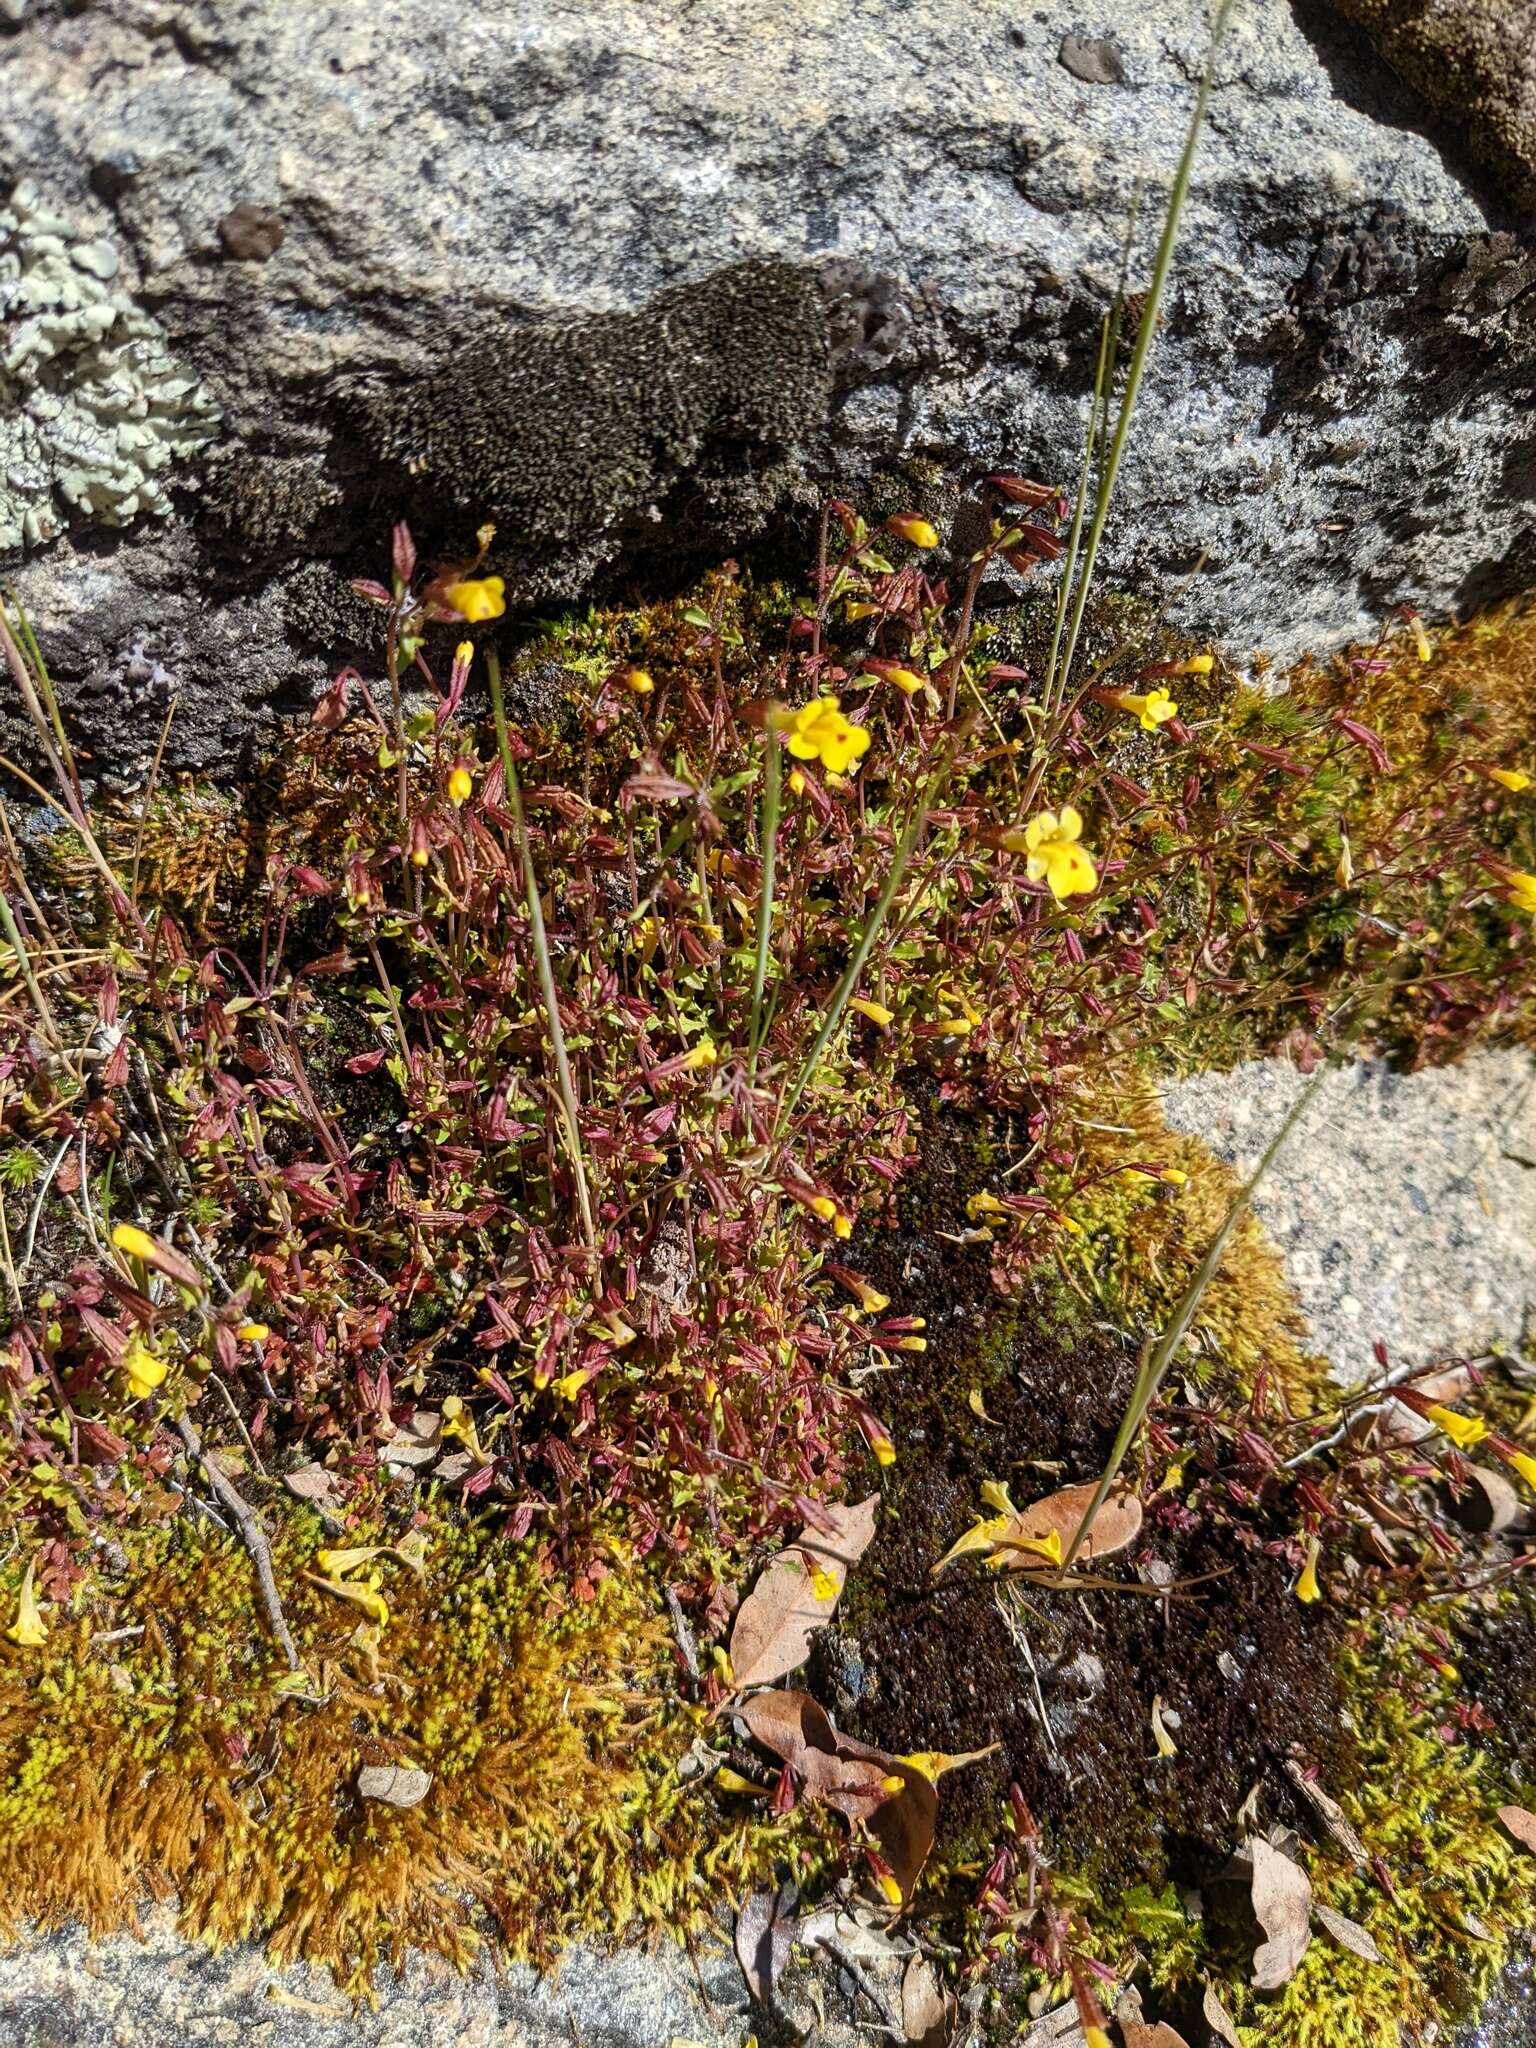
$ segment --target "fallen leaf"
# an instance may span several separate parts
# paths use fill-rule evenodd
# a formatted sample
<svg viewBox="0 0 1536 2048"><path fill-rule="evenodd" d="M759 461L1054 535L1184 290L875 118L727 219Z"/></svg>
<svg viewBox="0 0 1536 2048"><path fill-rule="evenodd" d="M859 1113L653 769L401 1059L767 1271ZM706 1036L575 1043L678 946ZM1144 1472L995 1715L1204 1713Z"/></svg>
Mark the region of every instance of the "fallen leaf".
<svg viewBox="0 0 1536 2048"><path fill-rule="evenodd" d="M425 1798L433 1782L431 1774L419 1768L397 1765L361 1767L356 1782L357 1790L362 1797L403 1809L416 1806Z"/></svg>
<svg viewBox="0 0 1536 2048"><path fill-rule="evenodd" d="M1305 1871L1262 1837L1253 1837L1247 1846L1252 1856L1252 1901L1254 1913L1267 1938L1254 1952L1252 1985L1260 1991L1278 1990L1292 1979L1310 1943L1312 1889Z"/></svg>
<svg viewBox="0 0 1536 2048"><path fill-rule="evenodd" d="M852 1820L866 1818L886 1796L885 1779L894 1774L896 1760L871 1749L856 1757L846 1752L829 1716L819 1704L801 1692L779 1690L754 1694L735 1709L755 1740L781 1759L795 1774L809 1798L826 1802Z"/></svg>
<svg viewBox="0 0 1536 2048"><path fill-rule="evenodd" d="M1244 2048L1235 2023L1222 2002L1212 1983L1206 1981L1202 2005L1202 2014L1207 2024L1228 2048Z"/></svg>
<svg viewBox="0 0 1536 2048"><path fill-rule="evenodd" d="M1067 1554L1097 1490L1096 1480L1065 1487L1011 1515L1000 1515L975 1524L934 1567L935 1576L957 1557L967 1554L986 1554L995 1570L1039 1570L1051 1563L1041 1548ZM1106 1498L1079 1553L1079 1561L1087 1562L1123 1551L1135 1540L1142 1526L1143 1513L1140 1501L1127 1488L1113 1488Z"/></svg>
<svg viewBox="0 0 1536 2048"><path fill-rule="evenodd" d="M758 2003L770 2007L775 2001L779 1980L788 1959L797 1924L793 1915L794 1887L785 1886L775 1893L762 1892L751 1895L739 1911L735 1931L735 1951L751 1996Z"/></svg>
<svg viewBox="0 0 1536 2048"><path fill-rule="evenodd" d="M736 1614L729 1647L734 1683L741 1689L768 1684L796 1669L808 1657L812 1634L830 1620L842 1592L849 1567L864 1553L873 1537L880 1496L876 1494L853 1506L837 1505L826 1510L832 1525L827 1531L807 1528L769 1563Z"/></svg>
<svg viewBox="0 0 1536 2048"><path fill-rule="evenodd" d="M296 1497L313 1502L326 1501L332 1493L335 1485L335 1475L317 1462L312 1461L284 1475L284 1483Z"/></svg>
<svg viewBox="0 0 1536 2048"><path fill-rule="evenodd" d="M406 1469L431 1464L441 1449L442 1418L436 1411L417 1409L408 1424L397 1431L389 1443L384 1446L381 1454L385 1465Z"/></svg>
<svg viewBox="0 0 1536 2048"><path fill-rule="evenodd" d="M1185 2038L1171 2026L1162 2022L1151 2024L1126 2021L1121 2023L1121 2031L1124 2048L1189 2048Z"/></svg>
<svg viewBox="0 0 1536 2048"><path fill-rule="evenodd" d="M1536 1853L1536 1816L1523 1807L1511 1805L1498 1808L1498 1817L1508 1832L1527 1850Z"/></svg>
<svg viewBox="0 0 1536 2048"><path fill-rule="evenodd" d="M800 1780L807 1797L830 1805L851 1821L862 1822L880 1846L906 1906L932 1846L937 1816L937 1787L921 1769L906 1760L840 1735L824 1709L806 1695L789 1690L756 1693L733 1708L754 1738L784 1761Z"/></svg>
<svg viewBox="0 0 1536 2048"><path fill-rule="evenodd" d="M912 1957L904 1974L901 1989L901 2018L907 2040L924 2048L943 2048L949 2033L949 2003L932 1964L922 1955Z"/></svg>
<svg viewBox="0 0 1536 2048"><path fill-rule="evenodd" d="M1320 1902L1315 1902L1313 1909L1315 1917L1329 1935L1344 1948L1369 1962L1379 1962L1381 1958L1378 1946L1368 1930L1353 1920Z"/></svg>

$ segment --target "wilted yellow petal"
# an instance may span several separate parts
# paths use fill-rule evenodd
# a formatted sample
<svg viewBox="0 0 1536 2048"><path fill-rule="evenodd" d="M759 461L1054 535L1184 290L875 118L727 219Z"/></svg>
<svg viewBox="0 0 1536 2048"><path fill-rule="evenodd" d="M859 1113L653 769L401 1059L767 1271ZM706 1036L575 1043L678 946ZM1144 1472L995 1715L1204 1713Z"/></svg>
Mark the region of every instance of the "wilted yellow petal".
<svg viewBox="0 0 1536 2048"><path fill-rule="evenodd" d="M1159 1755L1165 1758L1171 1758L1177 1754L1177 1747L1163 1721L1161 1696L1155 1696L1151 1712L1151 1726Z"/></svg>

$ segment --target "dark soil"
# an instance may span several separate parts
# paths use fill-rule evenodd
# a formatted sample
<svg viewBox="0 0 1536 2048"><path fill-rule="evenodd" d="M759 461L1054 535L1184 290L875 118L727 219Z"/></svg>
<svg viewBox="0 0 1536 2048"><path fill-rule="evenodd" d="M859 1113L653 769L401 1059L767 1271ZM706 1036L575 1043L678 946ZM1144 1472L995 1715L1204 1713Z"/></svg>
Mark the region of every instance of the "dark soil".
<svg viewBox="0 0 1536 2048"><path fill-rule="evenodd" d="M1283 1768L1296 1744L1336 1780L1348 1768L1334 1671L1339 1627L1329 1612L1295 1601L1292 1566L1263 1547L1290 1529L1255 1507L1195 1515L1170 1497L1153 1503L1135 1549L1099 1569L1121 1589L1050 1594L964 1559L934 1583L932 1566L985 1509L978 1490L985 1479L1005 1480L1019 1505L1100 1472L1136 1370L1134 1351L1047 1276L1024 1303L1001 1303L990 1285L984 1248L961 1249L933 1237L928 1218L962 1209L954 1194L984 1183L977 1138L962 1117L929 1111L920 1166L908 1176L896 1228L866 1263L899 1312L927 1316L929 1353L879 1385L879 1402L898 1444L876 1542L850 1584L841 1633L822 1644L810 1680L850 1733L892 1750L968 1751L999 1742L1001 1753L942 1780L939 1856L973 1859L994 1840L1008 1783L1019 1785L1058 1863L1089 1872L1111 1897L1140 1883L1199 1882L1224 1864L1235 1843L1235 1813L1258 1783L1264 1820L1305 1826L1308 1819ZM1157 1696L1179 1753L1159 1758L1150 1721ZM1012 1627L998 1600L1001 1582L1020 1590ZM1167 1567L1168 1591L1147 1582L1154 1566ZM979 1390L986 1420L968 1405Z"/></svg>

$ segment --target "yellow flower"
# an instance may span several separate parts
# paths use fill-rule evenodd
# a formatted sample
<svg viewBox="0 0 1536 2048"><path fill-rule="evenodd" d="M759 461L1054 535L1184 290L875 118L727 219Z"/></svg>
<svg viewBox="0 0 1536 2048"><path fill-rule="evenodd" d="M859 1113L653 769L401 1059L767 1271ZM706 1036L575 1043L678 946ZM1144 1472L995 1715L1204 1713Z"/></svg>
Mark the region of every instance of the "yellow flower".
<svg viewBox="0 0 1536 2048"><path fill-rule="evenodd" d="M463 763L456 763L450 771L447 782L447 790L450 800L456 805L461 805L467 801L473 790L473 781L470 773Z"/></svg>
<svg viewBox="0 0 1536 2048"><path fill-rule="evenodd" d="M834 1235L840 1240L845 1241L851 1237L853 1228L853 1221L846 1213L838 1212L833 1219L833 1226Z"/></svg>
<svg viewBox="0 0 1536 2048"><path fill-rule="evenodd" d="M1179 663L1175 672L1179 674L1198 675L1210 674L1214 666L1214 655L1208 652L1187 659Z"/></svg>
<svg viewBox="0 0 1536 2048"><path fill-rule="evenodd" d="M877 1880L878 1887L887 1904L894 1908L900 1908L903 1902L901 1888L895 1876L889 1871L878 1873Z"/></svg>
<svg viewBox="0 0 1536 2048"><path fill-rule="evenodd" d="M1137 717L1143 729L1149 732L1156 731L1159 726L1175 718L1179 708L1166 689L1157 687L1144 694L1126 692L1116 693L1112 700L1117 707Z"/></svg>
<svg viewBox="0 0 1536 2048"><path fill-rule="evenodd" d="M849 1273L844 1269L839 1269L845 1281L853 1290L863 1311L867 1313L879 1314L890 1306L890 1298L857 1275Z"/></svg>
<svg viewBox="0 0 1536 2048"><path fill-rule="evenodd" d="M654 682L648 671L638 666L630 666L620 671L619 678L630 691L637 696L650 695L654 690Z"/></svg>
<svg viewBox="0 0 1536 2048"><path fill-rule="evenodd" d="M1159 1177L1166 1184L1176 1187L1181 1187L1187 1184L1189 1176L1186 1172L1176 1167L1168 1166L1161 1170Z"/></svg>
<svg viewBox="0 0 1536 2048"><path fill-rule="evenodd" d="M480 623L500 617L505 612L504 581L499 575L462 580L445 586L441 594L443 601L470 623Z"/></svg>
<svg viewBox="0 0 1536 2048"><path fill-rule="evenodd" d="M689 1071L716 1066L719 1056L718 1050L713 1041L707 1035L699 1039L689 1050L681 1062L683 1068Z"/></svg>
<svg viewBox="0 0 1536 2048"><path fill-rule="evenodd" d="M834 1576L818 1563L812 1563L810 1581L813 1594L818 1600L829 1601L837 1597L838 1585Z"/></svg>
<svg viewBox="0 0 1536 2048"><path fill-rule="evenodd" d="M1038 1555L1054 1566L1061 1567L1063 1560L1063 1548L1059 1532L1053 1529L1043 1538L1008 1536L1004 1542L998 1544L996 1552L988 1561L993 1568L1005 1568L1018 1553ZM1006 1526L982 1525L995 1528L1001 1536Z"/></svg>
<svg viewBox="0 0 1536 2048"><path fill-rule="evenodd" d="M586 1382L587 1376L584 1371L576 1370L555 1380L551 1390L562 1399L573 1402L578 1396Z"/></svg>
<svg viewBox="0 0 1536 2048"><path fill-rule="evenodd" d="M1507 899L1512 906L1530 915L1536 915L1536 875L1516 871L1508 877L1509 891Z"/></svg>
<svg viewBox="0 0 1536 2048"><path fill-rule="evenodd" d="M319 1577L307 1574L312 1580L334 1595L359 1608L370 1622L382 1628L388 1622L389 1610L383 1597L376 1589L366 1585L332 1577Z"/></svg>
<svg viewBox="0 0 1536 2048"><path fill-rule="evenodd" d="M916 514L904 513L891 516L886 522L887 529L919 549L930 549L937 546L939 537L936 529L929 521Z"/></svg>
<svg viewBox="0 0 1536 2048"><path fill-rule="evenodd" d="M323 1548L316 1552L316 1562L321 1573L340 1578L384 1553L388 1546L373 1545L339 1549Z"/></svg>
<svg viewBox="0 0 1536 2048"><path fill-rule="evenodd" d="M916 1354L927 1353L927 1339L919 1335L904 1335L896 1343L893 1348L900 1351Z"/></svg>
<svg viewBox="0 0 1536 2048"><path fill-rule="evenodd" d="M1417 653L1421 662L1428 662L1432 656L1432 648L1431 643L1420 618L1415 614L1410 616L1408 623L1414 640Z"/></svg>
<svg viewBox="0 0 1536 2048"><path fill-rule="evenodd" d="M983 1215L1006 1215L1008 1212L1005 1205L995 1196L988 1191L982 1190L972 1195L967 1201L966 1212L971 1222L979 1221Z"/></svg>
<svg viewBox="0 0 1536 2048"><path fill-rule="evenodd" d="M838 1214L837 1207L832 1199L823 1195L815 1195L807 1203L808 1208L823 1222L832 1223Z"/></svg>
<svg viewBox="0 0 1536 2048"><path fill-rule="evenodd" d="M849 1006L883 1030L889 1027L894 1019L894 1012L885 1006L869 999L855 997L850 1000Z"/></svg>
<svg viewBox="0 0 1536 2048"><path fill-rule="evenodd" d="M1487 771L1490 779L1499 784L1512 793L1520 793L1530 786L1532 778L1519 770L1501 769L1491 769Z"/></svg>
<svg viewBox="0 0 1536 2048"><path fill-rule="evenodd" d="M474 650L473 643L466 639L457 644L455 651L455 662L466 667L472 662Z"/></svg>
<svg viewBox="0 0 1536 2048"><path fill-rule="evenodd" d="M1489 1434L1488 1426L1481 1418L1463 1415L1440 1404L1430 1404L1425 1411L1426 1417L1461 1449L1473 1447Z"/></svg>
<svg viewBox="0 0 1536 2048"><path fill-rule="evenodd" d="M869 1445L879 1465L886 1468L895 1462L896 1454L894 1445L887 1436L874 1436Z"/></svg>
<svg viewBox="0 0 1536 2048"><path fill-rule="evenodd" d="M791 771L787 778L787 784L791 793L797 797L803 795L806 785L805 777L797 767Z"/></svg>
<svg viewBox="0 0 1536 2048"><path fill-rule="evenodd" d="M134 1225L125 1222L115 1225L111 1233L111 1243L118 1249L142 1261L152 1260L157 1250L156 1241L151 1235Z"/></svg>
<svg viewBox="0 0 1536 2048"><path fill-rule="evenodd" d="M1059 814L1048 810L1037 815L1022 831L1013 830L1004 835L1004 843L1010 851L1027 853L1027 873L1031 880L1045 879L1055 900L1062 901L1074 894L1091 892L1097 885L1098 877L1091 855L1079 844L1083 822L1074 806L1064 805Z"/></svg>
<svg viewBox="0 0 1536 2048"><path fill-rule="evenodd" d="M1536 1490L1536 1458L1529 1453L1517 1450L1507 1454L1507 1461L1532 1488Z"/></svg>
<svg viewBox="0 0 1536 2048"><path fill-rule="evenodd" d="M884 671L884 679L892 683L908 696L916 695L926 687L926 679L916 671L905 667L892 667ZM870 680L881 680L875 677Z"/></svg>
<svg viewBox="0 0 1536 2048"><path fill-rule="evenodd" d="M1091 2025L1084 2029L1084 2038L1085 2048L1111 2048L1109 2037L1104 2030L1096 2025Z"/></svg>
<svg viewBox="0 0 1536 2048"><path fill-rule="evenodd" d="M830 696L815 700L792 714L786 722L789 733L788 750L794 758L807 761L819 759L827 770L842 774L861 756L871 743L871 735L867 728L852 723L841 714L839 698Z"/></svg>
<svg viewBox="0 0 1536 2048"><path fill-rule="evenodd" d="M132 1339L122 1362L128 1378L130 1398L145 1399L166 1379L168 1368L137 1336Z"/></svg>
<svg viewBox="0 0 1536 2048"><path fill-rule="evenodd" d="M1295 1593L1298 1600L1305 1604L1313 1603L1320 1597L1321 1589L1316 1567L1320 1546L1318 1537L1314 1534L1309 1541L1305 1565L1295 1587Z"/></svg>
<svg viewBox="0 0 1536 2048"><path fill-rule="evenodd" d="M17 1618L6 1631L7 1639L22 1647L41 1647L44 1643L48 1633L35 1591L35 1557L28 1565L21 1583Z"/></svg>
<svg viewBox="0 0 1536 2048"><path fill-rule="evenodd" d="M263 1323L253 1321L243 1323L237 1326L236 1337L242 1341L253 1343L262 1343L270 1334L270 1327Z"/></svg>

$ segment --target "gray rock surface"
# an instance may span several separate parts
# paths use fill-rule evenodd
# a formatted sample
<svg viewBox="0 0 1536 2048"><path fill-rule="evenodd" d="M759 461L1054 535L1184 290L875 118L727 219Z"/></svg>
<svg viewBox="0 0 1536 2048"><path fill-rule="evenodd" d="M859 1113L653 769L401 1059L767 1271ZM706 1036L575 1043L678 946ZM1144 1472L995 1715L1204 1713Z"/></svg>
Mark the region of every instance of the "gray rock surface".
<svg viewBox="0 0 1536 2048"><path fill-rule="evenodd" d="M673 2039L740 2048L748 2033L745 1986L729 1948L700 1954L698 1975L682 1950L626 1951L610 1957L576 1949L557 1978L541 1980L525 1969L464 1979L417 1956L398 1979L380 1977L377 2009L357 2014L323 1974L303 1969L274 1969L257 1950L242 1946L217 1956L179 1941L168 1913L147 1914L145 1943L124 1935L93 1942L73 1929L0 1954L0 2048L154 2048L175 2042L208 2048L501 2048L668 2048ZM833 2030L831 2048L850 2048L857 2036Z"/></svg>
<svg viewBox="0 0 1536 2048"><path fill-rule="evenodd" d="M817 489L884 487L945 514L948 489L1001 464L1070 479L1133 190L1146 189L1132 285L1141 286L1205 45L1207 8L1197 0L1077 1L701 0L237 0L33 0L0 16L0 173L27 178L107 262L225 421L218 448L181 464L179 514L113 537L85 519L13 571L100 757L124 775L152 751L162 713L156 669L181 693L171 760L218 766L370 630L343 577L379 565L390 519L408 512L430 545L455 546L485 517L500 522L499 563L520 602L548 604L609 573L660 579L786 522L799 559ZM1180 602L1189 625L1282 656L1368 628L1398 598L1436 612L1535 578L1536 247L1523 220L1356 31L1315 0L1241 0L1217 89L1109 552L1109 574L1163 595L1205 550L1207 567Z"/></svg>
<svg viewBox="0 0 1536 2048"><path fill-rule="evenodd" d="M1522 1052L1482 1052L1457 1066L1396 1075L1380 1062L1355 1063L1330 1076L1257 1196L1254 1208L1280 1248L1320 1346L1346 1381L1374 1371L1373 1342L1385 1341L1395 1365L1475 1355L1494 1340L1518 1341L1536 1305L1536 1065ZM1170 1123L1200 1136L1244 1172L1252 1170L1305 1080L1282 1061L1262 1061L1179 1081L1164 1097Z"/></svg>

